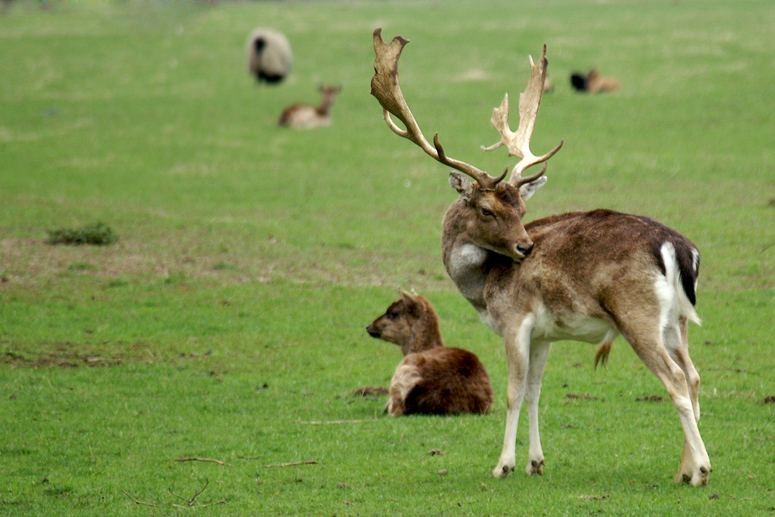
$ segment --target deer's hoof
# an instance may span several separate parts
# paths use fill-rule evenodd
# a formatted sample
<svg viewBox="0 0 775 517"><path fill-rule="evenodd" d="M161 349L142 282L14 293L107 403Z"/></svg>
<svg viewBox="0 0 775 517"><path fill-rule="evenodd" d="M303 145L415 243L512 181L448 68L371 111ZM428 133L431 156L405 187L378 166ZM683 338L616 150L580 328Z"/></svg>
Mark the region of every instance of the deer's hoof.
<svg viewBox="0 0 775 517"><path fill-rule="evenodd" d="M674 478L675 483L686 483L696 487L697 486L705 486L708 482L709 475L712 469L708 467L699 467L696 472L686 471L680 471Z"/></svg>
<svg viewBox="0 0 775 517"><path fill-rule="evenodd" d="M533 460L528 463L526 470L527 476L531 476L535 474L539 475L543 475L544 460Z"/></svg>
<svg viewBox="0 0 775 517"><path fill-rule="evenodd" d="M515 470L515 466L503 465L499 464L492 473L495 478L503 478Z"/></svg>

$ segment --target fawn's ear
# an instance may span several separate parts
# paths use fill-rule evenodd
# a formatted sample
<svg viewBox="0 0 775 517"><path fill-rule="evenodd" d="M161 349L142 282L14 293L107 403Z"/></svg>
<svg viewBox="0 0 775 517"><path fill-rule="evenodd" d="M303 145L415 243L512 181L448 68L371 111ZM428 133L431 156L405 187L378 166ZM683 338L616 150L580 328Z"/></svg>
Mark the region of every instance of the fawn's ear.
<svg viewBox="0 0 775 517"><path fill-rule="evenodd" d="M421 314L421 308L419 303L416 297L416 293L412 294L402 289L399 290L402 299L404 303L405 312L410 315L414 317L419 317Z"/></svg>

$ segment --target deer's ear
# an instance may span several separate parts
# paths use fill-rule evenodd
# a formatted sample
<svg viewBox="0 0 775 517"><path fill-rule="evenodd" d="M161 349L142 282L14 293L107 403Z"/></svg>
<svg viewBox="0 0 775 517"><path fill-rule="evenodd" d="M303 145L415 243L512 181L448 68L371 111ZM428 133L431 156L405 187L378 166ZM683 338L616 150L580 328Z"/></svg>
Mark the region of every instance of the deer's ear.
<svg viewBox="0 0 775 517"><path fill-rule="evenodd" d="M547 180L547 176L542 176L529 183L524 184L520 188L520 194L523 200L523 201L527 201L535 192L545 184Z"/></svg>
<svg viewBox="0 0 775 517"><path fill-rule="evenodd" d="M456 171L451 171L449 177L450 186L458 192L466 201L470 201L473 190L473 186L470 180L463 174Z"/></svg>
<svg viewBox="0 0 775 517"><path fill-rule="evenodd" d="M404 303L404 309L405 313L415 317L420 317L418 306L418 302L416 298L416 293L410 293L400 288L400 294L402 299Z"/></svg>

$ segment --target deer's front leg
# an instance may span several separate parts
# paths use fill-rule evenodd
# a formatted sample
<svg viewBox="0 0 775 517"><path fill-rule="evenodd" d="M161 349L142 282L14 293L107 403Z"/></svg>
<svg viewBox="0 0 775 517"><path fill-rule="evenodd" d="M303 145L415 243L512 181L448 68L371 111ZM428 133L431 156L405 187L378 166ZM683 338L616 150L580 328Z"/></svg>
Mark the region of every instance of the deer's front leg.
<svg viewBox="0 0 775 517"><path fill-rule="evenodd" d="M532 342L530 350L530 358L525 396L528 408L530 447L526 471L527 475L543 474L544 461L539 432L539 403L543 374L551 347L551 343L539 342Z"/></svg>
<svg viewBox="0 0 775 517"><path fill-rule="evenodd" d="M525 393L527 376L530 365L529 349L530 345L530 334L533 324L533 319L532 315L523 319L516 329L509 328L504 334L508 366L507 415L503 446L499 462L493 472L493 476L497 478L504 477L515 470L515 448L519 414Z"/></svg>

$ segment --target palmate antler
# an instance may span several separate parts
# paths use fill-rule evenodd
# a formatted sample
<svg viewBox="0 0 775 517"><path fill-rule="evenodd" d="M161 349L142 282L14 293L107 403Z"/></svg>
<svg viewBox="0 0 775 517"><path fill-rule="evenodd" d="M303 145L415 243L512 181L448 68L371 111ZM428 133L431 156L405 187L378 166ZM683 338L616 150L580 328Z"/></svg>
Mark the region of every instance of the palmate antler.
<svg viewBox="0 0 775 517"><path fill-rule="evenodd" d="M481 147L487 152L506 144L510 156L516 156L522 159L515 166L509 181L517 187L535 180L545 172L546 166L538 174L522 179L522 173L530 167L539 163L545 162L562 147L563 142L544 155L537 157L531 152L529 146L541 101L548 62L546 58L546 45L544 45L541 57L537 66L533 61L532 57L529 57L531 73L525 92L520 94L519 105L519 125L516 133L511 131L508 124L509 106L509 99L507 93L499 108L494 108L491 120L492 125L501 135L501 140L490 147Z"/></svg>
<svg viewBox="0 0 775 517"><path fill-rule="evenodd" d="M500 177L495 177L469 164L448 157L440 143L436 132L432 146L425 138L403 96L398 79L398 62L403 48L409 41L398 35L389 44L384 43L379 28L374 31L373 40L376 57L374 66L375 74L371 82L371 94L375 96L382 106L384 119L391 130L400 136L409 139L438 161L466 174L479 183L481 189L491 189L504 179L508 169ZM501 141L483 150L493 150L506 143L510 155L523 158L514 168L510 182L517 187L536 179L544 173L545 168L537 174L528 178L522 178L521 173L531 166L546 161L560 149L562 143L545 155L536 158L529 150L529 143L533 130L542 94L547 62L545 55L546 46L537 67L531 59L531 76L525 93L521 94L519 106L520 124L516 134L508 128L508 94L499 108L494 109L491 122L501 135ZM406 129L399 128L392 119L391 114L403 122Z"/></svg>
<svg viewBox="0 0 775 517"><path fill-rule="evenodd" d="M389 127L398 135L408 139L420 147L429 155L440 162L466 174L479 183L481 189L492 189L505 177L508 169L501 176L496 178L481 170L469 164L451 158L446 155L438 139L438 133L434 134L433 147L427 140L420 129L403 96L398 79L398 62L403 48L409 41L400 36L395 37L388 45L383 41L381 35L381 29L374 30L373 39L376 56L374 67L375 74L371 81L371 94L375 96L382 106L384 119ZM399 128L393 121L389 114L392 114L402 121L406 129Z"/></svg>

